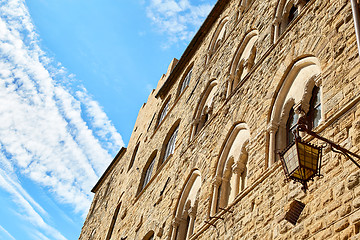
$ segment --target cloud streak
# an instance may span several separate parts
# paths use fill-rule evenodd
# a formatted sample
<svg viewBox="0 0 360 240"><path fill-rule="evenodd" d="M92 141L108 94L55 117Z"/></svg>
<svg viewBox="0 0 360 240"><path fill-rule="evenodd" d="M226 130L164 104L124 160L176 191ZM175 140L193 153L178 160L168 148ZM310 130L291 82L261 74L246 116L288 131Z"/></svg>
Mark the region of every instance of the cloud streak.
<svg viewBox="0 0 360 240"><path fill-rule="evenodd" d="M212 4L206 3L194 5L188 0L151 0L147 8L147 15L151 20L154 25L160 33L167 35L167 42L162 46L165 48L169 47L174 44L180 42L188 42L192 38L199 27L212 8Z"/></svg>
<svg viewBox="0 0 360 240"><path fill-rule="evenodd" d="M122 138L97 102L93 100L83 87L74 92L66 87L67 83L73 79L73 75L69 74L60 64L56 63L43 52L39 46L39 40L27 9L24 0L8 0L0 4L0 123L0 188L11 194L25 219L48 234L50 239L66 239L58 231L45 222L44 218L47 214L43 208L26 192L17 179L19 173L44 187L49 188L58 202L72 206L75 212L85 216L91 201L90 190L103 172L115 154L124 144ZM47 239L43 232L36 232L37 237Z"/></svg>
<svg viewBox="0 0 360 240"><path fill-rule="evenodd" d="M0 232L2 232L9 238L13 240L16 240L7 230L0 225Z"/></svg>

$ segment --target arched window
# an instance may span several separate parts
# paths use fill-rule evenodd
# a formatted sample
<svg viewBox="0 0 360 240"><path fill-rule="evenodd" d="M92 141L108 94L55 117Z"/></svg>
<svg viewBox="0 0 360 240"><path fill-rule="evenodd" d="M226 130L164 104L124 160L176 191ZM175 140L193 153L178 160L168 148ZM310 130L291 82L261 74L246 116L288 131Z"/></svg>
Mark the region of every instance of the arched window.
<svg viewBox="0 0 360 240"><path fill-rule="evenodd" d="M131 169L134 163L138 150L140 143L138 143L135 148L133 153L132 156L131 160L129 164L128 171Z"/></svg>
<svg viewBox="0 0 360 240"><path fill-rule="evenodd" d="M187 71L186 74L181 83L180 88L178 92L177 96L181 95L181 94L189 84L190 82L193 68L191 65L190 70Z"/></svg>
<svg viewBox="0 0 360 240"><path fill-rule="evenodd" d="M185 240L190 238L193 233L195 224L200 191L201 185L201 178L199 170L194 170L186 182L181 192L180 198L177 203L174 220L173 219L172 229L171 240Z"/></svg>
<svg viewBox="0 0 360 240"><path fill-rule="evenodd" d="M211 80L213 81L210 81L202 95L195 111L191 134L191 139L203 128L208 120L209 120L213 113L213 104L214 106L213 100L215 95L217 91L217 81L215 80Z"/></svg>
<svg viewBox="0 0 360 240"><path fill-rule="evenodd" d="M229 96L234 89L239 83L247 74L253 66L255 62L256 53L256 49L255 45L258 38L258 30L253 30L247 33L237 50L230 65L228 85L227 88L227 96Z"/></svg>
<svg viewBox="0 0 360 240"><path fill-rule="evenodd" d="M273 25L274 33L273 31L274 37L274 42L276 42L280 35L286 30L288 26L299 14L302 11L303 7L311 0L301 0L297 1L292 0L288 1L278 1L278 5L276 9L275 18Z"/></svg>
<svg viewBox="0 0 360 240"><path fill-rule="evenodd" d="M226 17L225 18L221 20L215 31L209 46L208 50L208 54L207 61L209 60L221 45L225 39L227 34L227 26L230 18Z"/></svg>
<svg viewBox="0 0 360 240"><path fill-rule="evenodd" d="M309 127L308 125L309 129L310 129L314 128L318 126L321 120L321 98L320 93L321 95L320 88L316 86L314 88L313 87L312 96L310 100L309 109L307 116Z"/></svg>
<svg viewBox="0 0 360 240"><path fill-rule="evenodd" d="M321 108L320 89L319 87L321 83L320 80L316 80L321 71L320 63L318 59L314 57L305 57L296 61L285 71L286 75L274 79L274 81L279 82L274 97L268 125L269 141L269 158L268 167L278 159L276 152L281 151L291 142L295 139L292 132L295 129L298 118L304 116L310 116L314 124L318 124L321 118ZM280 72L284 72L284 69L279 69L279 73L274 74L281 76Z"/></svg>
<svg viewBox="0 0 360 240"><path fill-rule="evenodd" d="M176 144L176 140L179 128L180 120L179 118L173 125L165 138L162 146L163 146L160 156L160 160L158 166L158 168L160 168L163 162L164 163L174 152Z"/></svg>
<svg viewBox="0 0 360 240"><path fill-rule="evenodd" d="M108 233L106 237L106 240L110 240L113 233L113 232L116 222L119 212L121 205L121 203L119 203L114 212L112 220L109 228Z"/></svg>
<svg viewBox="0 0 360 240"><path fill-rule="evenodd" d="M169 140L166 146L164 158L163 157L163 162L171 155L173 154L175 147L176 140L178 132L178 126L174 131Z"/></svg>
<svg viewBox="0 0 360 240"><path fill-rule="evenodd" d="M214 215L218 212L220 208L225 208L229 203L233 202L237 195L246 188L248 154L246 149L250 136L249 127L244 123L239 123L234 126L228 135L223 145L218 162L213 183L213 194L211 208L211 214Z"/></svg>
<svg viewBox="0 0 360 240"><path fill-rule="evenodd" d="M149 182L151 178L154 166L157 153L157 150L155 150L151 155L149 159L144 168L141 179L139 188L138 189L137 193L139 194L146 186Z"/></svg>
<svg viewBox="0 0 360 240"><path fill-rule="evenodd" d="M159 117L157 126L160 125L160 124L163 120L167 114L169 109L170 96L166 101L162 108L161 109Z"/></svg>

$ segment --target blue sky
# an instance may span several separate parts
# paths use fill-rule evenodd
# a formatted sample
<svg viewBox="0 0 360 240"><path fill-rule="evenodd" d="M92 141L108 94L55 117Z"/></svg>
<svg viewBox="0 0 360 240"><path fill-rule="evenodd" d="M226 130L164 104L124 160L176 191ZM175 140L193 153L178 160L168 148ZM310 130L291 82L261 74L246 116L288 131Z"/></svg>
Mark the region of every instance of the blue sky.
<svg viewBox="0 0 360 240"><path fill-rule="evenodd" d="M0 0L0 184L0 239L77 239L93 196L90 191L119 149L127 144L139 110L174 56L178 59L216 1L194 0L133 0L129 1L111 0Z"/></svg>

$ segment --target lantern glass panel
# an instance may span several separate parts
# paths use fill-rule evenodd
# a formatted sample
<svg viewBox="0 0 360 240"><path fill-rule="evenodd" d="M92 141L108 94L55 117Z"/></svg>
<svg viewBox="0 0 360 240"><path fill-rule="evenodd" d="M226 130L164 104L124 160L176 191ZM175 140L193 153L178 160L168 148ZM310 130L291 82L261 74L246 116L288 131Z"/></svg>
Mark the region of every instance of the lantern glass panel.
<svg viewBox="0 0 360 240"><path fill-rule="evenodd" d="M315 175L317 172L318 163L319 159L320 149L314 146L309 145L305 143L300 142L296 142L298 150L300 165L302 169L301 173L302 177L303 180L307 180Z"/></svg>
<svg viewBox="0 0 360 240"><path fill-rule="evenodd" d="M283 157L287 172L287 174L291 175L297 168L299 168L298 154L297 153L296 144L294 144L284 153Z"/></svg>

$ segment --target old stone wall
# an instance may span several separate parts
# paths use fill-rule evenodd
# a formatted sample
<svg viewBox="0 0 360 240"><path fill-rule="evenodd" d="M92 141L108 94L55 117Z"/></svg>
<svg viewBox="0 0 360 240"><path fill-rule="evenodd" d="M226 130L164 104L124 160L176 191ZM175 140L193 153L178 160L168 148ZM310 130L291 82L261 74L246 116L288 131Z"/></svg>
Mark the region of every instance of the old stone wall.
<svg viewBox="0 0 360 240"><path fill-rule="evenodd" d="M177 226L176 211L191 174L196 170L200 172L201 186L197 196L197 207L193 233L188 239L360 239L360 172L352 162L342 155L334 152L328 147L324 149L322 168L323 177L309 183L309 189L305 194L298 183L286 182L280 162L271 163L269 159L271 152L283 149L271 149L269 124L276 97L294 63L312 56L320 62L321 73L314 79L321 84L321 102L322 116L320 124L313 131L359 154L360 140L360 106L359 102L360 68L352 17L350 2L335 0L310 0L301 9L298 16L289 24L284 32L274 42L274 17L278 3L290 1L266 0L247 1L249 5L242 9L240 0L231 0L227 5L192 56L187 60L187 64L164 98L155 97L162 84L155 89L141 108L126 152L95 190L95 196L82 230L80 239L120 239L147 239L154 231L154 239L174 239L174 232ZM244 123L248 126L250 137L247 146L247 167L246 186L224 210L219 210L214 217L211 213L211 208L216 171L221 153L232 129L238 123ZM227 94L228 83L232 61L246 34L255 30L259 33L255 45L256 53L250 70L239 82L231 93ZM212 80L218 82L210 116L200 131L193 135L194 117L201 98ZM306 204L295 227L284 219L285 214L294 198ZM173 154L161 164L168 139L174 126L179 123L179 129ZM141 181L152 154L156 154L155 163L149 183L141 190ZM224 36L213 52L210 47L223 20L228 20ZM178 96L180 86L189 68L193 64L190 85ZM164 119L158 124L160 112L169 98L169 109ZM324 144L307 136L305 140L318 144ZM171 71L161 78L161 83L165 82ZM134 151L138 145L138 150L134 158Z"/></svg>

